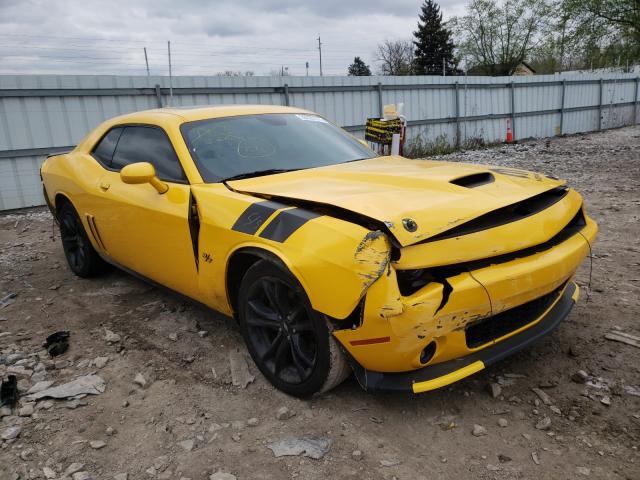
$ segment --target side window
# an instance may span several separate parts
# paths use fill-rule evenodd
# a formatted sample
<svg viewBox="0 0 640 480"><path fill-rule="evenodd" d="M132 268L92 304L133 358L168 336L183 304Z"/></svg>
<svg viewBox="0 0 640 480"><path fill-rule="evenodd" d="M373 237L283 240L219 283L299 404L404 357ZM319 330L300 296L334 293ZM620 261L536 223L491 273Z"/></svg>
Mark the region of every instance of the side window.
<svg viewBox="0 0 640 480"><path fill-rule="evenodd" d="M110 167L116 145L123 130L123 127L117 127L112 129L107 133L93 150L93 156L106 167Z"/></svg>
<svg viewBox="0 0 640 480"><path fill-rule="evenodd" d="M118 170L131 163L148 162L154 165L157 176L162 180L185 182L186 178L176 154L166 134L160 128L140 126L127 126L122 133L118 142L110 168Z"/></svg>

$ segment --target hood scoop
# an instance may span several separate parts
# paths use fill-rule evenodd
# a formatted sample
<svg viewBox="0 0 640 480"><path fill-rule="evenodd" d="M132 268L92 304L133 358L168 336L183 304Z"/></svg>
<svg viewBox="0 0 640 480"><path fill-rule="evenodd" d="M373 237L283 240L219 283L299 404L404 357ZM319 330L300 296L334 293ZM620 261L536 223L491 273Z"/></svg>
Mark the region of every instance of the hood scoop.
<svg viewBox="0 0 640 480"><path fill-rule="evenodd" d="M488 172L482 172L464 176L450 181L451 184L457 185L463 187L470 188L474 188L494 182L495 178L492 173Z"/></svg>

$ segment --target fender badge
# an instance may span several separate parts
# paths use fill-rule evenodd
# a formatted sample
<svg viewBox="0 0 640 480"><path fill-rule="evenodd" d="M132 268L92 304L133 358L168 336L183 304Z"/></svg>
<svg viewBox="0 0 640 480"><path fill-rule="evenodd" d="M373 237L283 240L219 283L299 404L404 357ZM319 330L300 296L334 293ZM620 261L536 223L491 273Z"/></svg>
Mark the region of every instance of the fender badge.
<svg viewBox="0 0 640 480"><path fill-rule="evenodd" d="M402 223L405 229L409 232L414 232L417 230L418 226L416 222L412 219L410 218L406 218L402 220Z"/></svg>

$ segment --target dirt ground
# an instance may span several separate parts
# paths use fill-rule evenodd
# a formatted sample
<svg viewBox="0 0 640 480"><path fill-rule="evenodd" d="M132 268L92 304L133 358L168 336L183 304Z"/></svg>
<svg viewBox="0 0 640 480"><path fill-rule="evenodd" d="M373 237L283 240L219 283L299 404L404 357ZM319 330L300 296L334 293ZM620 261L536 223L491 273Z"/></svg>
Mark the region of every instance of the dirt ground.
<svg viewBox="0 0 640 480"><path fill-rule="evenodd" d="M599 133L524 142L514 145L448 155L447 159L526 168L564 177L585 196L588 211L600 224L599 240L593 251L592 285L587 299L590 267L588 259L576 276L583 294L575 309L553 334L505 361L453 386L419 396L366 394L352 378L327 395L301 401L274 390L249 361L255 380L245 388L232 385L229 357L237 348L244 352L241 336L233 321L194 306L116 270L96 280L77 279L67 269L59 238L46 208L0 216L0 298L15 292L14 302L0 310L0 377L18 370L22 392L40 380L52 380L57 385L93 371L107 383L103 393L76 400L38 400L32 414L26 398L21 398L22 416L5 410L0 421L0 435L11 436L11 427L21 427L18 437L0 442L0 479L54 478L101 479L163 479L317 479L571 479L575 478L640 479L640 348L605 339L605 333L617 330L640 336L640 225L640 128L632 127ZM275 458L268 443L305 434L331 440L330 451L321 459L293 456ZM41 346L46 336L58 330L71 331L69 352L51 360ZM275 416L281 406L296 414L282 421ZM587 384L576 375L580 369L588 372ZM107 343L107 330L121 338ZM145 386L133 382L137 374L144 376Z"/></svg>

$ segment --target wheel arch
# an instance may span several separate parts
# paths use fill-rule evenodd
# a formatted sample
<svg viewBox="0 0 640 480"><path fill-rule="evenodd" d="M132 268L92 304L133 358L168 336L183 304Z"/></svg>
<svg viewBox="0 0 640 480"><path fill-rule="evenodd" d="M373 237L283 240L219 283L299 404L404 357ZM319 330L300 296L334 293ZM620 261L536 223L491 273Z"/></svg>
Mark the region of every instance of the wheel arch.
<svg viewBox="0 0 640 480"><path fill-rule="evenodd" d="M71 196L66 193L62 192L57 192L53 199L53 203L51 204L48 202L49 207L54 217L55 222L59 224L59 217L60 211L63 205L67 203L73 207L76 212L79 212L74 203L71 199ZM81 216L80 218L80 219L84 226L84 223Z"/></svg>
<svg viewBox="0 0 640 480"><path fill-rule="evenodd" d="M55 195L53 204L55 212L54 218L57 224L60 224L58 216L62 207L67 203L74 209L87 236L94 249L98 252L105 252L104 246L99 243L92 227L89 222L87 215L81 213L80 211L71 199L70 195L64 192L57 192ZM97 254L102 255L102 253Z"/></svg>
<svg viewBox="0 0 640 480"><path fill-rule="evenodd" d="M75 209L75 206L68 195L62 192L57 192L55 195L53 204L55 208L56 214L56 216L62 206L65 202L71 204Z"/></svg>
<svg viewBox="0 0 640 480"><path fill-rule="evenodd" d="M225 272L225 288L228 302L232 312L236 315L237 313L238 291L242 280L247 270L258 261L267 260L272 262L291 273L303 287L308 294L307 290L303 284L299 275L297 275L289 263L283 259L283 255L279 252L276 252L263 246L248 246L244 245L231 252L227 260Z"/></svg>

